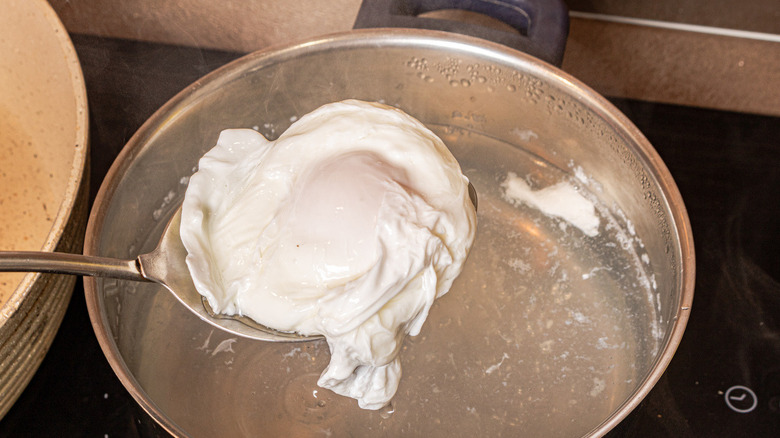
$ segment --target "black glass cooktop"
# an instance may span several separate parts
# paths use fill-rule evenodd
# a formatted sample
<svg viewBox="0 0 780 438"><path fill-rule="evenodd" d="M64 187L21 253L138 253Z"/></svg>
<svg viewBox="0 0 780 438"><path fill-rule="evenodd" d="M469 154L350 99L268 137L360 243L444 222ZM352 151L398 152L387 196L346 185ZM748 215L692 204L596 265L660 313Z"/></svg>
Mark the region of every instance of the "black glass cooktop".
<svg viewBox="0 0 780 438"><path fill-rule="evenodd" d="M667 164L681 191L691 219L697 255L697 278L693 309L686 334L667 371L649 395L609 436L613 437L650 437L777 436L780 430L780 223L776 218L780 215L780 118L775 118L617 99L611 99L647 136ZM0 423L0 436L52 437L136 437L159 433L115 377L100 349L88 318L82 287L79 283L61 328L48 355L20 399ZM117 153L143 121L178 91L206 73L236 58L237 54L83 36L73 36L86 78L91 118L91 174L92 196Z"/></svg>

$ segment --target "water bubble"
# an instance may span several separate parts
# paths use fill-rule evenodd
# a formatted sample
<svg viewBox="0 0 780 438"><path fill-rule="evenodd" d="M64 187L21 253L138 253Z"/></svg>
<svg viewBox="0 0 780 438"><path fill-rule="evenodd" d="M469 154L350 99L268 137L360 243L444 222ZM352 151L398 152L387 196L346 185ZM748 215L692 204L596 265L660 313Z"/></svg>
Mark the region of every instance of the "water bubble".
<svg viewBox="0 0 780 438"><path fill-rule="evenodd" d="M407 67L413 68L419 70L426 70L427 68L427 60L424 58L421 59L419 58L414 57L412 58L406 62Z"/></svg>
<svg viewBox="0 0 780 438"><path fill-rule="evenodd" d="M460 84L460 85L464 87L468 87L472 84L471 83L469 80L465 79L461 79Z"/></svg>
<svg viewBox="0 0 780 438"><path fill-rule="evenodd" d="M459 81L452 79L454 80L450 80L449 85L450 83L450 86L456 87L460 85L460 83Z"/></svg>
<svg viewBox="0 0 780 438"><path fill-rule="evenodd" d="M508 91L513 92L515 92L517 88L516 87L516 86L512 84L508 84L506 87Z"/></svg>
<svg viewBox="0 0 780 438"><path fill-rule="evenodd" d="M395 410L394 411L394 407L391 402L380 410L379 414L382 419L388 419L391 417Z"/></svg>
<svg viewBox="0 0 780 438"><path fill-rule="evenodd" d="M311 424L326 425L338 419L333 413L333 405L339 405L334 400L331 393L312 388L316 388L316 383L319 373L307 373L298 376L291 380L284 389L282 401L284 410L293 422L305 424Z"/></svg>
<svg viewBox="0 0 780 438"><path fill-rule="evenodd" d="M485 83L487 80L487 78L483 76L476 76L478 77L476 79L478 83Z"/></svg>

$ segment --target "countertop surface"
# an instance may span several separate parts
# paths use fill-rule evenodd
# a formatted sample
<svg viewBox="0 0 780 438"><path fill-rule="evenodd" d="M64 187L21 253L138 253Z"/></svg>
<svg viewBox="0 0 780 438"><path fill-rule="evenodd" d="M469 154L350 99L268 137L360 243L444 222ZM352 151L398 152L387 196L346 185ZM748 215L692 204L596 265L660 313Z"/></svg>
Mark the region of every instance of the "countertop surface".
<svg viewBox="0 0 780 438"><path fill-rule="evenodd" d="M663 0L651 2L630 2L611 0L567 0L572 19L562 68L604 95L647 101L779 116L780 112L780 12L775 0ZM201 0L180 0L161 2L154 0L49 0L69 31L75 33L216 49L243 53L302 41L331 33L350 31L363 0L299 0L292 3L286 0L235 0L228 2ZM438 18L466 20L469 16L441 14Z"/></svg>

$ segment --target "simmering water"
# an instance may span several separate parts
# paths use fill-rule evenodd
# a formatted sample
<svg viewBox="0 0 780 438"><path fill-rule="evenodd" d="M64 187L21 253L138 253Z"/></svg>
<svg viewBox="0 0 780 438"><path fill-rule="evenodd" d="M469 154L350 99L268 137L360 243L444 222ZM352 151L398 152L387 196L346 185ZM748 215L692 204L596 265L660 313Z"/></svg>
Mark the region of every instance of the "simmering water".
<svg viewBox="0 0 780 438"><path fill-rule="evenodd" d="M609 416L640 384L658 347L653 281L642 245L619 210L598 201L598 184L575 168L560 169L519 148L467 130L433 126L458 159L479 193L478 234L464 271L448 294L436 301L420 335L406 340L401 356L404 376L391 405L379 411L360 410L356 402L317 387L316 380L330 359L325 342L274 344L236 338L201 322L156 285L135 285L132 293L110 295L107 306L116 316L114 330L126 363L150 397L175 423L195 436L427 436L582 436ZM600 222L598 235L590 236L563 218L547 215L525 204L510 202L501 186L511 172L523 178L534 190L564 181L593 203ZM164 225L163 219L145 245L153 247ZM128 283L104 280L103 289L130 287Z"/></svg>

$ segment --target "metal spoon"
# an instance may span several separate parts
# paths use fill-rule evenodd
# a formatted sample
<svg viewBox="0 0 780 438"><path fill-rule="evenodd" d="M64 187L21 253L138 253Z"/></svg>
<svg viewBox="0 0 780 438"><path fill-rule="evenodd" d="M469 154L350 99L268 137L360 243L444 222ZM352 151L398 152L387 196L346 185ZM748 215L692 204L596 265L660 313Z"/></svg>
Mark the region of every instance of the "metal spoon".
<svg viewBox="0 0 780 438"><path fill-rule="evenodd" d="M180 238L181 208L180 206L167 225L157 246L153 251L140 255L134 260L129 260L65 253L22 251L0 251L0 272L39 272L104 277L128 280L156 282L168 289L180 302L204 321L218 328L243 337L272 342L297 342L318 339L323 336L305 336L295 333L278 331L258 323L247 317L216 314L205 299L197 292L185 261L187 252ZM469 182L469 196L476 209L477 203L477 196L474 188Z"/></svg>
<svg viewBox="0 0 780 438"><path fill-rule="evenodd" d="M208 303L196 290L185 262L187 253L180 239L181 208L180 206L167 225L158 245L152 252L140 255L134 260L129 260L64 253L21 251L0 252L0 272L39 272L104 277L128 280L157 282L169 290L181 303L203 320L218 328L237 335L258 340L274 342L296 342L317 339L322 336L305 336L295 333L281 332L259 324L248 318L240 316L219 315L213 312Z"/></svg>

